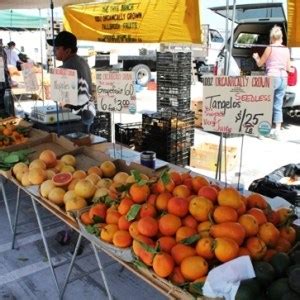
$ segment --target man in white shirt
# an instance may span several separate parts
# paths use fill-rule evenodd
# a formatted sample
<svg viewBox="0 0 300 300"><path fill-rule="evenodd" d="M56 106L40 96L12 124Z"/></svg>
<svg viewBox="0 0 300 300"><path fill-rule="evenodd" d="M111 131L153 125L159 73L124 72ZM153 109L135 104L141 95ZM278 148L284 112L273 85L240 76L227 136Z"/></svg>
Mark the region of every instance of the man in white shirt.
<svg viewBox="0 0 300 300"><path fill-rule="evenodd" d="M19 57L15 49L16 44L14 44L16 43L12 41L7 44L7 48L5 48L5 50L7 57L7 64L12 66L17 67L17 62L22 63L22 62Z"/></svg>

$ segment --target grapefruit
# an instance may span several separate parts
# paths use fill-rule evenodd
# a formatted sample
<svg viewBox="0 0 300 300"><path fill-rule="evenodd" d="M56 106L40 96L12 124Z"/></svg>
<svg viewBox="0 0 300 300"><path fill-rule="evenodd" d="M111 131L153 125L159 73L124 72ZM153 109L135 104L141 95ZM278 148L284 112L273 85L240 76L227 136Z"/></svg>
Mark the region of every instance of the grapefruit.
<svg viewBox="0 0 300 300"><path fill-rule="evenodd" d="M60 172L62 173L55 174L52 178L52 180L55 186L67 186L72 180L72 174L69 172Z"/></svg>
<svg viewBox="0 0 300 300"><path fill-rule="evenodd" d="M64 164L73 166L73 168L76 164L76 159L73 155L69 154L65 154L67 155L63 155L60 160L64 163Z"/></svg>
<svg viewBox="0 0 300 300"><path fill-rule="evenodd" d="M47 149L47 150L42 151L39 157L39 159L43 161L46 164L47 168L50 168L55 166L57 162L56 154L51 150Z"/></svg>

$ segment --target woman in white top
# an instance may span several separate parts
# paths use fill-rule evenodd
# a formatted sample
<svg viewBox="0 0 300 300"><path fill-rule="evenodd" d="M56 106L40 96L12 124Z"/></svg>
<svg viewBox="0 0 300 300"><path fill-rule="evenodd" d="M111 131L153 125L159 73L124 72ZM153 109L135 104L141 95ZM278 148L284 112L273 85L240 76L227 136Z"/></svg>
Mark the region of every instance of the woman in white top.
<svg viewBox="0 0 300 300"><path fill-rule="evenodd" d="M15 49L16 44L14 44L16 43L12 41L7 44L7 48L5 48L5 50L7 57L7 64L12 66L17 67L17 62L22 63L22 62L19 57Z"/></svg>

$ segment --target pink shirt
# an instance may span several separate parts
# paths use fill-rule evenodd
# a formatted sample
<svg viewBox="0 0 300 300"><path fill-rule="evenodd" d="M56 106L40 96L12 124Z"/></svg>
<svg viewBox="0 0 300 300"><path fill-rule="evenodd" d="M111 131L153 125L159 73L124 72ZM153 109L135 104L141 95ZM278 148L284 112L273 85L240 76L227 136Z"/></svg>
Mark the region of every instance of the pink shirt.
<svg viewBox="0 0 300 300"><path fill-rule="evenodd" d="M287 69L288 61L290 57L289 49L287 48L288 47L271 45L271 52L266 62L266 67L268 77L269 76L279 77L277 76L287 77Z"/></svg>

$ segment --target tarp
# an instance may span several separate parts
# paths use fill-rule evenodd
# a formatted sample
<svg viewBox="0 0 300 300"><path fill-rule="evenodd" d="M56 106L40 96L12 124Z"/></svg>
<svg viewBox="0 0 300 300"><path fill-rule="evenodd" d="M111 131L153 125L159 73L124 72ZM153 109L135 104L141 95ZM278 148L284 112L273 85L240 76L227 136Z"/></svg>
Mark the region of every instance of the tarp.
<svg viewBox="0 0 300 300"><path fill-rule="evenodd" d="M6 28L31 29L35 29L39 28L39 27L47 24L47 18L44 18L37 16L24 15L16 12L12 10L2 10L4 11L0 11L0 28Z"/></svg>
<svg viewBox="0 0 300 300"><path fill-rule="evenodd" d="M288 0L288 46L291 47L300 47L300 1L298 0Z"/></svg>
<svg viewBox="0 0 300 300"><path fill-rule="evenodd" d="M118 0L104 3L98 3L77 5L73 5L64 7L64 29L70 31L75 34L78 39L106 42L127 43L156 43L160 42L173 43L200 43L200 25L198 0L132 0L122 1Z"/></svg>

